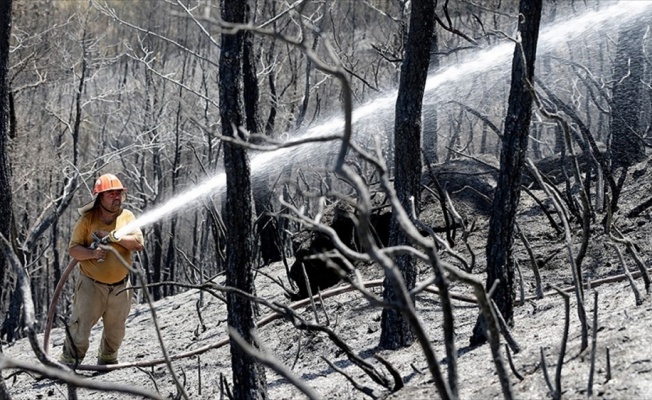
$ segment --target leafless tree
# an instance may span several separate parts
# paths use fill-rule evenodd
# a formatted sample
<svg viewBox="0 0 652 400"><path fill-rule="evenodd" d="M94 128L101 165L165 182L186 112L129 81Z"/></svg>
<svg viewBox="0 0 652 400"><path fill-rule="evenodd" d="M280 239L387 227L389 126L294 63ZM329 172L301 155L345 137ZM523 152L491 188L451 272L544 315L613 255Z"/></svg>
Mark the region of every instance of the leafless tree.
<svg viewBox="0 0 652 400"><path fill-rule="evenodd" d="M251 172L247 149L231 143L224 143L224 162L226 174L226 201L225 210L227 234L226 281L228 285L248 293L255 293L253 269L255 265L254 216L254 205L251 184ZM221 44L219 76L220 82L220 110L222 118L222 132L225 137L242 137L237 128L245 125L245 117L243 111L243 94L242 90L244 49L246 32L242 31L221 33ZM231 360L233 384L233 395L235 399L265 399L267 391L265 373L262 365L243 351L243 348L233 343L231 347ZM232 294L227 294L228 325L249 345L255 345L254 333L255 325L254 315L255 307L249 299ZM248 21L247 3L239 0L225 0L221 11L223 20L229 23L242 24Z"/></svg>
<svg viewBox="0 0 652 400"><path fill-rule="evenodd" d="M4 237L10 237L10 229L12 217L12 189L11 168L9 160L8 143L9 138L8 109L9 92L7 76L12 15L12 1L10 0L0 4L0 194L0 201L3 205L0 211L0 233ZM0 288L0 299L3 299L4 283L7 275L8 263L6 257L0 257L0 281L2 284ZM5 398L9 397L5 383L4 378L0 384L0 397ZM0 317L4 317L3 310L0 310ZM0 344L0 355L2 352L2 347Z"/></svg>
<svg viewBox="0 0 652 400"><path fill-rule="evenodd" d="M14 181L9 183L18 241L32 262L26 266L33 289L37 321L66 260L66 241L75 207L62 207L74 176L79 176L80 187L70 202L86 201L86 186L98 170L119 171L129 187L129 202L141 213L228 169L230 183L250 176L249 154L266 150L319 124L320 119L331 113L337 118L342 102L347 102L348 112L393 88L416 53L422 55L409 78L424 79L422 66L435 50L440 70L428 71L436 76L450 67L465 70L466 55L506 41L518 16L518 1L450 2L365 1L285 2L262 0L245 2L250 8L237 26L224 24L216 1L115 2L54 2L33 0L17 3L11 70L12 116L11 131ZM487 294L476 277L460 273L469 270L455 245L460 241L438 239L431 221L420 221L420 136L436 131L439 149L450 160L497 154L501 144L514 169L525 153L536 160L563 150L567 159L575 159L560 130L544 117L529 123L531 140L525 139L527 129L518 130L518 140L503 139L523 120L506 120L516 102L508 98L509 59L504 63L468 76L468 82L446 82L428 94L415 83L407 101L402 90L409 87L404 76L394 110L385 109L348 127L353 149L337 160L337 171L332 171L337 152L329 148L311 159L287 157L259 175L268 189L254 214L249 208L254 182L231 188L225 203L221 193L175 215L166 215L146 228L147 248L140 256L153 292L159 299L195 284L205 284L226 266L233 271L233 246L223 253L235 234L250 235L250 221L268 210L286 235L279 256L292 256L292 244L286 239L312 226L325 202L354 197L361 235L372 230L362 216L368 195L384 197L383 186L399 189L398 201L392 196L392 209L403 209L400 239L386 249L373 246L369 237L351 253L339 248L321 257L335 265L330 256L375 264L378 273L392 275L391 287L414 286L388 302L361 289L373 305L404 319L398 329L412 333L428 354L429 367L442 397L455 397L456 379L453 366L455 347L453 315L446 315L445 338L449 377L443 378L426 334L430 321L421 321L410 299L426 289L463 276L480 298ZM559 55L547 57L537 89L544 89L543 106L569 118L574 145L595 150L610 132L609 85L614 83L608 40L562 38ZM563 216L565 244L573 250L578 218L585 233L590 209L577 201L576 183L591 189L592 175L579 181L568 167L558 182L527 188L535 199L546 186L560 202L559 215L547 213L551 221ZM509 284L510 252L522 250L512 243L509 218L518 195L513 190L500 200L504 214L494 213L487 253L490 282ZM241 114L225 119L216 95L235 70L219 71L220 35L244 38L239 66L246 78L242 92L227 97ZM424 45L423 53L413 52L407 34L408 18L416 18L414 10L437 3L437 47ZM604 2L547 2L540 17L551 22L561 12L604 7ZM396 262L409 259L438 277L414 284L397 273ZM540 254L540 236L529 233L527 221L519 220L534 263L558 262L557 253ZM608 181L610 172L601 152L592 150L594 156L578 174L599 174ZM259 264L248 236L239 250L249 270ZM13 287L15 276L8 272L0 289L2 304L8 305ZM452 210L459 204L454 191L441 192L443 208ZM648 125L647 91L641 90L640 127ZM497 371L501 371L497 332L490 340ZM421 111L400 120L401 108L420 102ZM498 308L509 302L510 288L497 287ZM437 110L437 126L427 125L426 110ZM602 47L596 59L586 42L593 40ZM392 160L388 176L378 165L385 159ZM408 144L393 140L392 134L406 133ZM522 32L523 57L529 62L526 38ZM551 278L543 267L540 278L545 286ZM468 215L461 211L454 220L464 224ZM508 398L509 378L500 378ZM238 210L222 215L223 204ZM516 171L501 181L515 183ZM249 275L242 276L248 289L253 289ZM396 182L389 184L388 177L396 169ZM560 231L552 228L550 236L557 240ZM282 195L287 204L271 204ZM583 233L581 246L592 245ZM524 83L521 75L512 81L513 85ZM388 196L380 207L390 210ZM70 300L63 292L62 310ZM237 333L245 338L250 326ZM572 272L583 273L579 262ZM520 112L529 108L524 98ZM492 319L489 307L482 314ZM524 280L532 273L524 268ZM382 149L368 155L369 148Z"/></svg>
<svg viewBox="0 0 652 400"><path fill-rule="evenodd" d="M612 196L611 208L616 209L622 187L627 176L628 169L633 165L645 159L645 144L641 127L641 117L643 113L641 92L643 88L644 60L645 58L642 39L648 28L645 24L635 20L631 25L623 26L619 32L616 57L614 64L611 114L611 147L610 151L612 171L621 170L618 184Z"/></svg>
<svg viewBox="0 0 652 400"><path fill-rule="evenodd" d="M487 259L487 291L498 282L492 297L495 301L499 310L509 325L513 324L513 301L514 269L512 249L515 232L515 218L520 196L521 179L529 137L533 98L527 82L533 82L536 53L542 6L542 0L529 1L521 0L519 10L519 30L520 39L516 44L513 57L511 86L500 160L500 169L492 206L486 251ZM487 335L482 316L480 316L471 339L472 344L482 343L486 341Z"/></svg>
<svg viewBox="0 0 652 400"><path fill-rule="evenodd" d="M434 2L427 0L411 2L410 25L401 72L401 77L396 105L394 132L395 154L394 162L396 191L404 208L410 210L411 200L415 202L415 209L419 211L419 202L421 187L422 162L421 157L422 109L424 91L429 67L430 51L434 28ZM409 345L415 340L410 325L403 315L395 310L387 308L383 310L381 322L381 334L379 347L393 349ZM396 259L396 264L404 278L407 290L412 290L416 281L416 269L413 259L408 255L401 255ZM390 230L390 245L395 246L410 243L394 214ZM389 303L394 301L396 295L388 275L384 288L384 300Z"/></svg>

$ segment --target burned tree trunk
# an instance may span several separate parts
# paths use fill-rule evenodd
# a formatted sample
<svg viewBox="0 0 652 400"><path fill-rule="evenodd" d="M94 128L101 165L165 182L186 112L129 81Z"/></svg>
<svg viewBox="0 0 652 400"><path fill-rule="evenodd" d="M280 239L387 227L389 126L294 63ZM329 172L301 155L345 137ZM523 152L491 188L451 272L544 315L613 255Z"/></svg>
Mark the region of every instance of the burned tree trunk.
<svg viewBox="0 0 652 400"><path fill-rule="evenodd" d="M634 22L633 25L624 26L620 32L614 65L611 113L611 144L610 152L612 173L621 168L621 176L612 196L611 208L616 209L620 193L629 167L645 159L645 144L641 134L639 125L641 112L641 93L643 85L644 60L643 45L643 37L646 31L646 24Z"/></svg>
<svg viewBox="0 0 652 400"><path fill-rule="evenodd" d="M257 177L252 177L254 188L254 196L256 216L256 235L259 241L259 250L264 266L282 259L280 240L277 228L277 218L271 215L273 198L273 193L270 187L268 171L260 171ZM243 79L245 122L245 127L250 134L260 134L262 130L261 118L259 111L259 101L260 97L257 76L253 32L248 31L244 33L243 44ZM248 5L246 13L250 12ZM270 136L271 132L264 132Z"/></svg>
<svg viewBox="0 0 652 400"><path fill-rule="evenodd" d="M521 0L519 11L519 30L521 37L521 43L517 43L513 56L511 85L500 160L500 167L497 185L494 195L486 248L487 266L487 278L486 285L487 291L498 281L492 297L504 318L509 324L513 324L513 301L514 263L512 252L513 239L515 230L515 218L520 196L521 175L528 145L528 139L533 100L529 85L533 82L535 60L542 4L542 0ZM486 323L481 315L476 324L471 340L472 345L483 343L487 341Z"/></svg>
<svg viewBox="0 0 652 400"><path fill-rule="evenodd" d="M254 215L250 165L246 149L231 143L224 143L224 161L226 176L226 208L225 219L227 230L226 285L248 293L255 293L253 270L256 256L254 234ZM222 120L222 131L225 136L243 138L236 129L244 125L242 81L244 42L244 31L233 34L223 33L221 39L222 43L219 66L219 86L220 112ZM233 399L266 399L266 379L263 367L247 354L235 341L231 341L233 392ZM227 295L228 325L249 344L255 346L252 333L255 327L254 314L254 304L247 298L229 291ZM223 0L221 14L223 21L235 23L245 23L247 3L241 0Z"/></svg>
<svg viewBox="0 0 652 400"><path fill-rule="evenodd" d="M422 123L421 119L423 98L428 71L431 44L433 36L435 12L434 2L427 0L414 0L412 4L409 30L396 105L395 126L395 163L395 186L398 197L405 210L411 210L410 198L417 202L415 209L419 209L418 204L422 166L420 154ZM415 339L408 320L398 310L386 308L382 311L380 348L393 349L411 345ZM400 270L408 290L414 287L416 280L416 267L411 257L403 255L396 258L396 265ZM393 216L390 231L390 246L406 244L408 239ZM386 303L395 303L396 295L392 283L385 278L383 298Z"/></svg>
<svg viewBox="0 0 652 400"><path fill-rule="evenodd" d="M8 120L8 85L7 78L11 28L12 18L12 0L0 1L0 205L0 233L6 238L10 238L10 229L12 217L12 208L11 171L7 143L9 137ZM7 261L5 257L0 257L0 281L3 285L0 285L0 301L3 305L4 291L3 286L7 275ZM3 378L0 384L0 398L9 398L9 394L6 387ZM0 308L0 320L3 320L2 310ZM2 352L2 348L0 344L0 353Z"/></svg>

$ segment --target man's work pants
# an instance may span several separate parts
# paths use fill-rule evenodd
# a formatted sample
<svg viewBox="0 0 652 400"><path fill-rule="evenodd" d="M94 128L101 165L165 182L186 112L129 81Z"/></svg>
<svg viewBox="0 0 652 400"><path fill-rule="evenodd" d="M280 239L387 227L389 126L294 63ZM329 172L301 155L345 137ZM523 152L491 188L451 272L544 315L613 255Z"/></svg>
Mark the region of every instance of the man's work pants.
<svg viewBox="0 0 652 400"><path fill-rule="evenodd" d="M117 362L119 348L125 335L125 323L131 308L131 290L123 290L131 286L128 280L121 285L111 286L96 282L80 272L74 296L71 318L68 328L70 335L66 335L66 339L64 343L62 358L66 362L78 364L82 362L89 347L89 338L93 326L102 318L104 327L98 354L98 362L109 364Z"/></svg>

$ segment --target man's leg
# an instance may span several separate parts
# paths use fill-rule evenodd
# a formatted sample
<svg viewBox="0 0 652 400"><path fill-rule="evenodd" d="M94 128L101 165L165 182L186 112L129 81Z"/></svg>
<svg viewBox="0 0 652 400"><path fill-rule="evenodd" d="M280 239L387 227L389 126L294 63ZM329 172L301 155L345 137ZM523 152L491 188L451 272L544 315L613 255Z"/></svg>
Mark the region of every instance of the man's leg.
<svg viewBox="0 0 652 400"><path fill-rule="evenodd" d="M102 317L104 328L101 342L98 354L98 364L114 364L118 362L118 351L125 335L125 323L130 311L132 291L129 289L131 286L128 280L125 285L113 288L111 288L108 296L106 309Z"/></svg>
<svg viewBox="0 0 652 400"><path fill-rule="evenodd" d="M104 309L106 295L97 284L80 272L74 296L71 318L67 330L66 339L64 343L61 361L70 364L81 364L89 347L89 338L92 327L97 323Z"/></svg>

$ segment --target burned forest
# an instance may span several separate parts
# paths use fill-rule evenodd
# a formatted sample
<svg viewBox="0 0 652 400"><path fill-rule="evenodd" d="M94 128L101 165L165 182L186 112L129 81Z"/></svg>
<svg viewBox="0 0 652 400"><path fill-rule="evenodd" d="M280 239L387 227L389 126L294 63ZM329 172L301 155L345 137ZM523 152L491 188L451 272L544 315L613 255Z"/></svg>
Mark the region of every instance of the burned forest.
<svg viewBox="0 0 652 400"><path fill-rule="evenodd" d="M320 1L234 0L9 0L0 7L0 249L0 372L0 399L433 399L646 398L652 396L652 352L647 345L651 321L652 215L652 2L624 0L411 0L324 0ZM127 226L144 234L144 248L134 251L128 274L132 303L118 360L115 364L94 363L103 338L103 319L91 328L89 356L73 364L60 361L82 272L68 249L82 207L97 197L93 183L103 173L120 178L124 206L136 216ZM93 249L108 250L122 232L116 229Z"/></svg>

